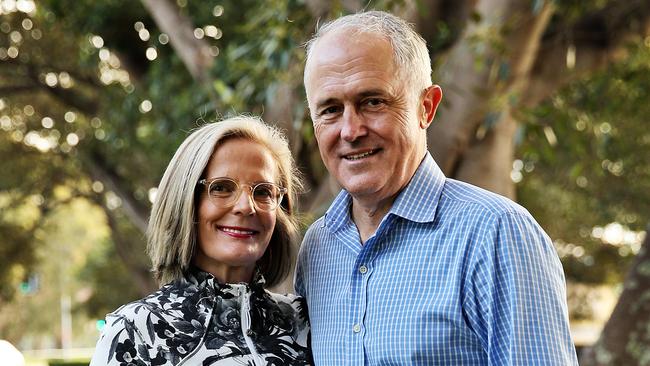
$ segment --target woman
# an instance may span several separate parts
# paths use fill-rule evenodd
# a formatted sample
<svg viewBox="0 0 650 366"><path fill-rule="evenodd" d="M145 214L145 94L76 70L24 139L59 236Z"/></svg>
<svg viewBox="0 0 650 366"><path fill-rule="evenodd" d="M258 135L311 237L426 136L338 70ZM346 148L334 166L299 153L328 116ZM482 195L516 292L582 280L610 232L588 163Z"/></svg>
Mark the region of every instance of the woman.
<svg viewBox="0 0 650 366"><path fill-rule="evenodd" d="M157 280L164 285L161 289L145 298L123 306L107 316L106 324L90 365L303 365L311 363L311 354L308 348L309 324L303 299L293 295L280 295L266 291L265 287L280 283L290 271L294 256L293 247L297 238L297 224L292 212L298 180L288 144L282 134L254 117L236 117L221 122L208 124L194 131L179 147L164 174L152 210L147 234L149 254Z"/></svg>

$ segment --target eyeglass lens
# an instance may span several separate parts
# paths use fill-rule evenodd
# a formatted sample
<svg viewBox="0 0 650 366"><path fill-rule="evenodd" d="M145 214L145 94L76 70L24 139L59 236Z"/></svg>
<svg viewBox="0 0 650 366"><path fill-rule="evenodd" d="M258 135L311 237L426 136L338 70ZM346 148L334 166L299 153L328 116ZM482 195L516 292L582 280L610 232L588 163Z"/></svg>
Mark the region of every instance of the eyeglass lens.
<svg viewBox="0 0 650 366"><path fill-rule="evenodd" d="M277 207L281 193L280 188L271 183L259 183L252 186L244 184L240 185L236 182L226 178L213 180L210 184L208 190L210 198L218 205L228 205L234 203L239 197L243 188L246 187L251 192L251 196L257 208L264 210L270 210Z"/></svg>

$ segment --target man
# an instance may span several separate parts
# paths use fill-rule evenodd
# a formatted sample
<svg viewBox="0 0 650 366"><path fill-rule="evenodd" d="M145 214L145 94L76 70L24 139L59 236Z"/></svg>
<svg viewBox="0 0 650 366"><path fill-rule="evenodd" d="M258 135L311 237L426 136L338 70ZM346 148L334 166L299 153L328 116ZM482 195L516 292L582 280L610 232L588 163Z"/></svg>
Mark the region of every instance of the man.
<svg viewBox="0 0 650 366"><path fill-rule="evenodd" d="M310 227L303 242L296 271L296 291L307 298L312 329L312 345L316 365L565 365L578 364L569 332L563 273L560 262L548 237L525 209L502 197L465 183L446 178L426 150L426 133L442 97L440 86L432 85L430 61L424 40L404 21L387 13L373 11L343 17L321 27L308 45L304 79L307 98L322 159L343 189L326 213Z"/></svg>

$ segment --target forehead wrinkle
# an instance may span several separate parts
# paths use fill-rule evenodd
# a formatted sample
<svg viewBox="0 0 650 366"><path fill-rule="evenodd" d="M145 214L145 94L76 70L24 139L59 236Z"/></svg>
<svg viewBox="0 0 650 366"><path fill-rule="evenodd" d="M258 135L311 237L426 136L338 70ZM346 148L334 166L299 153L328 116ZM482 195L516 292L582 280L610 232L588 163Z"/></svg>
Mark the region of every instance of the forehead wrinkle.
<svg viewBox="0 0 650 366"><path fill-rule="evenodd" d="M305 69L305 80L313 78L312 74L322 72L321 68L330 69L347 69L349 64L357 63L357 66L351 66L352 69L369 65L376 66L378 70L382 70L389 66L391 72L395 72L395 61L391 54L392 46L388 40L372 38L380 42L374 47L375 51L371 52L367 52L368 46L367 42L360 42L347 36L339 40L341 34L334 33L326 36L313 46L312 55L307 61ZM378 55L383 50L388 51L390 58L390 65L386 65L386 60L383 58L380 59ZM366 51L360 52L360 49L366 49Z"/></svg>
<svg viewBox="0 0 650 366"><path fill-rule="evenodd" d="M321 59L323 60L315 60L313 65L309 68L310 74L314 74L329 73L337 75L342 75L354 73L358 73L360 68L364 72L380 72L386 69L386 64L382 61L372 59L368 59L367 55L360 55L344 62L336 61L341 58L340 56ZM389 71L394 71L394 65L390 66ZM376 67L369 70L364 70L372 66Z"/></svg>
<svg viewBox="0 0 650 366"><path fill-rule="evenodd" d="M381 86L388 86L392 88L394 81L392 77L387 77L393 73L377 68L369 68L368 66L376 65L383 66L379 63L365 63L358 62L354 65L350 67L345 66L355 61L351 61L346 63L337 65L328 64L323 66L318 70L314 71L309 79L318 80L317 87L326 90L344 85L346 90L359 84L368 85L366 88L377 89L386 89Z"/></svg>
<svg viewBox="0 0 650 366"><path fill-rule="evenodd" d="M373 72L368 72L365 74L371 74L359 77L355 77L354 80L344 80L336 76L322 77L323 82L318 90L315 94L317 105L327 104L340 99L352 97L363 97L373 95L390 95L395 92L393 83L381 77L379 77Z"/></svg>

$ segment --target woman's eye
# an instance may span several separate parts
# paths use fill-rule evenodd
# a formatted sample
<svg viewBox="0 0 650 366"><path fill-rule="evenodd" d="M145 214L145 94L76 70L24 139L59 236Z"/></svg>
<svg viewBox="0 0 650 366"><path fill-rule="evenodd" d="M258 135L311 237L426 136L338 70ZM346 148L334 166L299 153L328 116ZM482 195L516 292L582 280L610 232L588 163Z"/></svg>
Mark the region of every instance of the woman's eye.
<svg viewBox="0 0 650 366"><path fill-rule="evenodd" d="M269 198L274 197L274 193L272 187L259 186L255 188L254 193L255 198Z"/></svg>
<svg viewBox="0 0 650 366"><path fill-rule="evenodd" d="M215 182L210 185L210 193L213 194L223 194L232 193L235 189L234 185L232 183L228 182Z"/></svg>

